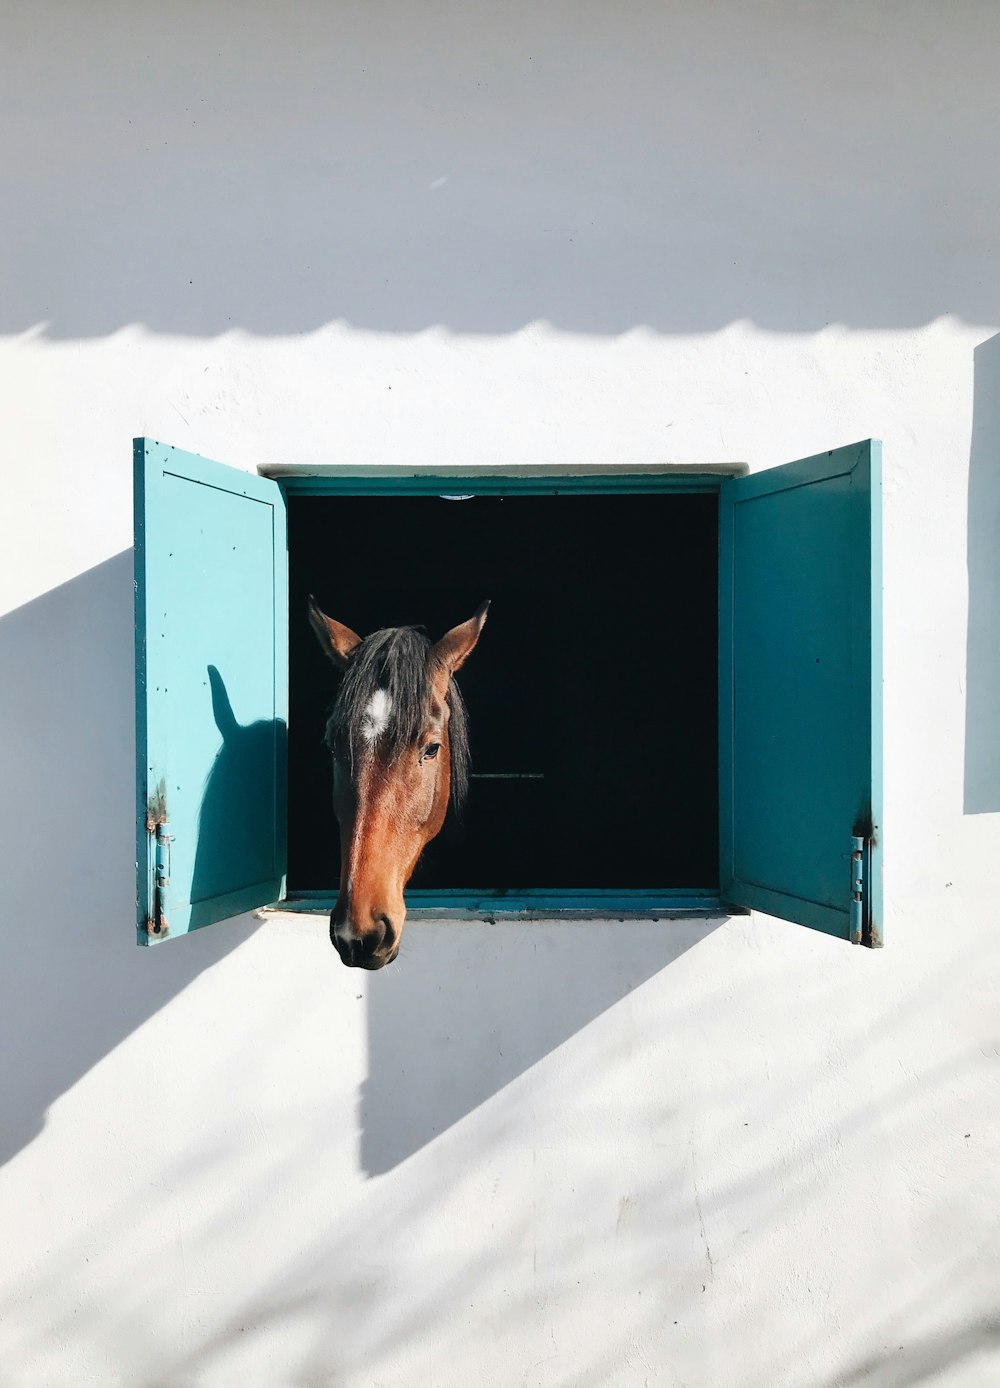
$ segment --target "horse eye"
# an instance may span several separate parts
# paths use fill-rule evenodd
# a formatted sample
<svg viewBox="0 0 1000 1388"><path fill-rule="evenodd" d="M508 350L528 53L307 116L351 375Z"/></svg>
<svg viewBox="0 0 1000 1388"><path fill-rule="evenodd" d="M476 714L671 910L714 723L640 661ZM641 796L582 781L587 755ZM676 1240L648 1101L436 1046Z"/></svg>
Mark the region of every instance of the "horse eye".
<svg viewBox="0 0 1000 1388"><path fill-rule="evenodd" d="M440 743L430 743L424 750L423 754L425 758L435 758L440 749Z"/></svg>

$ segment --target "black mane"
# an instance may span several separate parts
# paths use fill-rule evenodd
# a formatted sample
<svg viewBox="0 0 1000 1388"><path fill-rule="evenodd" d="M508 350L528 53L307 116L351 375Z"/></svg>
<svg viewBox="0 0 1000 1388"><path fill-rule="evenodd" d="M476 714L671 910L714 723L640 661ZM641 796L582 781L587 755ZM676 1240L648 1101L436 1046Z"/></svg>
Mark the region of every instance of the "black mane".
<svg viewBox="0 0 1000 1388"><path fill-rule="evenodd" d="M390 721L380 736L380 745L391 759L396 757L417 740L430 711L433 676L436 668L431 640L422 632L410 626L379 630L364 639L350 656L327 726L326 741L332 750L336 742L346 746L352 756L364 740L366 716L372 699L378 690L385 690L391 701ZM448 725L451 767L451 801L459 809L468 789L469 761L468 725L464 704L455 679L450 679L448 701L451 712Z"/></svg>

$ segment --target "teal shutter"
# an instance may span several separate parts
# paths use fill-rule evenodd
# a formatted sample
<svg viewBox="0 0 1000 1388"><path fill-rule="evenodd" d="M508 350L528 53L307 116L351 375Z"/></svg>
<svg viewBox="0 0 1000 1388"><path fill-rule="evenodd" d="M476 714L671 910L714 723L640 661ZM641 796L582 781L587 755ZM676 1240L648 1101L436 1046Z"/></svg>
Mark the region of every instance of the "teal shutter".
<svg viewBox="0 0 1000 1388"><path fill-rule="evenodd" d="M136 693L137 721L137 925L140 944L170 938L281 898L286 855L287 592L286 511L277 483L146 439L134 441Z"/></svg>
<svg viewBox="0 0 1000 1388"><path fill-rule="evenodd" d="M881 444L869 441L723 483L721 494L720 535L720 873L722 899L866 944L882 944L881 603Z"/></svg>

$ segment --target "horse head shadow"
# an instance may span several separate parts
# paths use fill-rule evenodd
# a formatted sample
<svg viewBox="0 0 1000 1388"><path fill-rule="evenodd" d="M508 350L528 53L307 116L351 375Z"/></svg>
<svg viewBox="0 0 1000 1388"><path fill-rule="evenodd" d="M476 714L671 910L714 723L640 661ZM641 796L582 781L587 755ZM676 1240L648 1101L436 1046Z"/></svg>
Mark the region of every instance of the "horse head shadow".
<svg viewBox="0 0 1000 1388"><path fill-rule="evenodd" d="M214 664L207 667L213 717L222 742L207 778L198 813L197 839L190 895L191 906L190 930L196 929L220 919L215 902L237 890L282 878L284 871L284 805L276 800L282 780L279 770L287 763L287 728L282 719L262 719L243 726L237 721L222 674Z"/></svg>

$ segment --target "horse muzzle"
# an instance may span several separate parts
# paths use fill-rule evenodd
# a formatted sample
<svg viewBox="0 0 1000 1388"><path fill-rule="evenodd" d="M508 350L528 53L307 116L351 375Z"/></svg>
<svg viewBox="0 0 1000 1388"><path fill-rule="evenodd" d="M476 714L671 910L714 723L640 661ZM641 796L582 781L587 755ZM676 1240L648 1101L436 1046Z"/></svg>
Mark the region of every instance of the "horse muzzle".
<svg viewBox="0 0 1000 1388"><path fill-rule="evenodd" d="M335 915L331 917L330 938L342 961L347 966L376 970L384 967L396 959L399 949L399 934L390 918L384 914L378 915L372 927L362 932L355 929L350 920L337 921Z"/></svg>

